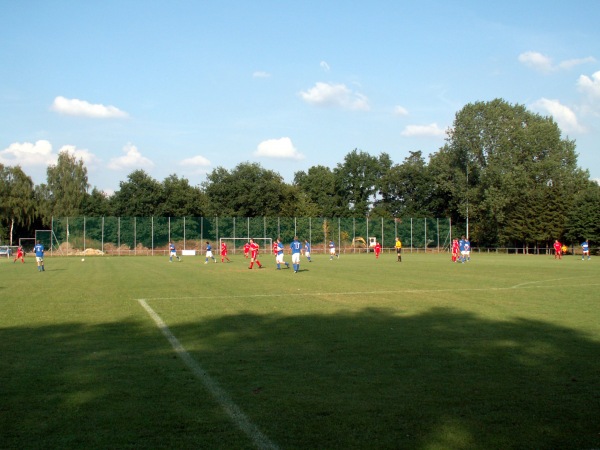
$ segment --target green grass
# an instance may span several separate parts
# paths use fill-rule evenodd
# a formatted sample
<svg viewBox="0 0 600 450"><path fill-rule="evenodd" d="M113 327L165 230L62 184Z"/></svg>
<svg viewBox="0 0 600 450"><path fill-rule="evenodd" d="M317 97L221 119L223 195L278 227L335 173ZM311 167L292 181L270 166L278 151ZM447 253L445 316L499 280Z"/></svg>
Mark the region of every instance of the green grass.
<svg viewBox="0 0 600 450"><path fill-rule="evenodd" d="M249 271L243 256L233 255L231 264L203 264L204 257L188 257L171 265L166 257L128 257L46 258L46 271L38 274L32 257L24 265L0 260L0 448L194 448L227 449L254 448L253 443L175 350L137 299L144 299L199 366L262 433L280 449L408 448L413 449L587 449L600 447L600 258L583 262L575 256L556 261L551 256L477 255L468 264L451 264L447 255L404 254L403 263L397 263L394 255L346 255L335 261L317 254L310 265L303 259L300 274L289 270L276 271L271 255L260 258L268 269Z"/></svg>

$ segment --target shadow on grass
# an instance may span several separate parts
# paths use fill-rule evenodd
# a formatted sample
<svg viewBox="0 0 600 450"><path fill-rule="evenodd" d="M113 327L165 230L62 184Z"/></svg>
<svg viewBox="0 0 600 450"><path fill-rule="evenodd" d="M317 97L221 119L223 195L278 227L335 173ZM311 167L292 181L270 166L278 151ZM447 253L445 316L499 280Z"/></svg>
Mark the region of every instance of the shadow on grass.
<svg viewBox="0 0 600 450"><path fill-rule="evenodd" d="M531 320L493 321L456 309L435 308L419 315L401 316L381 309L367 309L358 314L292 316L239 314L202 322L172 326L170 330L260 429L282 448L408 448L587 449L600 447L600 342L577 331ZM4 443L9 447L247 448L249 444L172 351L162 334L143 320L88 327L76 324L0 330L2 389L0 416Z"/></svg>

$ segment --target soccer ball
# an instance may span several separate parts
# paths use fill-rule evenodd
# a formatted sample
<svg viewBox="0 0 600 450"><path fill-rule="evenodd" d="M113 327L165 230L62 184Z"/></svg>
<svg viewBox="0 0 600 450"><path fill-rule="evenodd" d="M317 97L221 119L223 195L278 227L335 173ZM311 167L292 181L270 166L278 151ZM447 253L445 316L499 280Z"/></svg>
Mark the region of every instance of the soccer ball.
<svg viewBox="0 0 600 450"><path fill-rule="evenodd" d="M80 260L83 262L86 260L83 258Z"/></svg>

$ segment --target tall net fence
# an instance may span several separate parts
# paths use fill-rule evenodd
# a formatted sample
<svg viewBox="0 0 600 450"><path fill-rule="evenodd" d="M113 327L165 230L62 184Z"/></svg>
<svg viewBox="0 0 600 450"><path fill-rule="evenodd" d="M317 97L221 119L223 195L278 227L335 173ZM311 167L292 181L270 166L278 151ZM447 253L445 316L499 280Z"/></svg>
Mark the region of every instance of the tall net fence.
<svg viewBox="0 0 600 450"><path fill-rule="evenodd" d="M420 218L397 219L341 218L280 218L166 217L71 217L67 218L53 218L50 230L36 230L36 239L40 240L50 252L66 255L80 254L141 255L167 254L169 242L173 242L178 250L184 250L190 253L203 251L208 240L217 251L219 239L236 238L234 247L228 249L230 254L241 253L245 238L280 238L286 245L296 236L302 241L307 240L312 244L312 253L325 253L331 240L342 253L356 253L369 251L377 240L386 252L394 248L396 236L401 239L405 252L446 251L454 235L463 231L454 230L450 219ZM262 248L260 252L270 252L272 249Z"/></svg>

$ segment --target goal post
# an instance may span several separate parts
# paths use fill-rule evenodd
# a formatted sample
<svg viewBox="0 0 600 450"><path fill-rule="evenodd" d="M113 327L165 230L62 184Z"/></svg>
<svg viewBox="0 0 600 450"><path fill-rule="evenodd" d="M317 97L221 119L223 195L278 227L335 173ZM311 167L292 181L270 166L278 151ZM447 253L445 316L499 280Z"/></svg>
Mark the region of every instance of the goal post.
<svg viewBox="0 0 600 450"><path fill-rule="evenodd" d="M219 247L218 251L220 255L220 253L223 243L225 243L230 254L234 254L239 253L243 254L243 246L250 240L249 238L227 237L223 237L219 239ZM252 238L259 246L259 254L267 254L272 253L272 238Z"/></svg>
<svg viewBox="0 0 600 450"><path fill-rule="evenodd" d="M36 240L35 238L19 238L19 246L22 247L25 253L29 253L33 252L35 246Z"/></svg>

